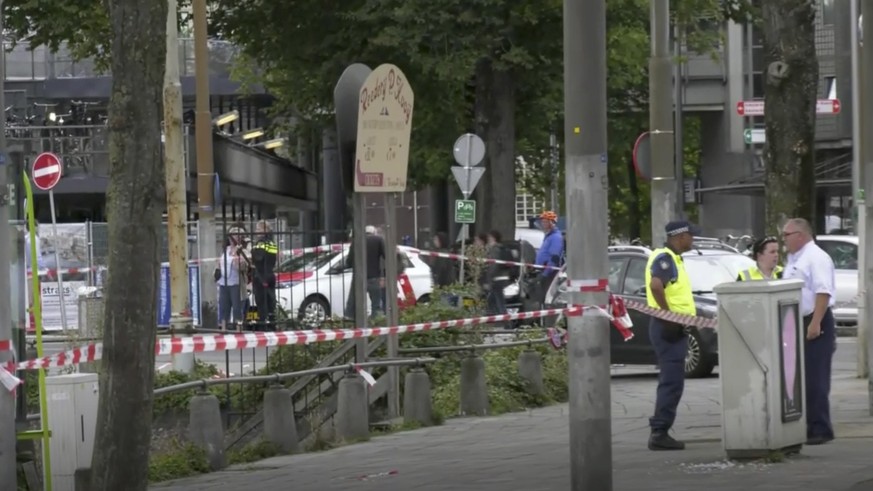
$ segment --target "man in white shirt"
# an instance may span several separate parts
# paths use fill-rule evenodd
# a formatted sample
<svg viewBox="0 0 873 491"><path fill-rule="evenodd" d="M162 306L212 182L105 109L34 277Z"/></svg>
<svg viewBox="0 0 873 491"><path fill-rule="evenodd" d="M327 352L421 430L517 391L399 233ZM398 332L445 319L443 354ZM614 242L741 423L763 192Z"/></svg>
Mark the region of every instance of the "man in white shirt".
<svg viewBox="0 0 873 491"><path fill-rule="evenodd" d="M789 253L783 277L803 280L800 308L806 332L804 351L805 360L807 445L818 445L834 440L829 408L829 395L831 383L831 368L836 339L835 323L832 311L835 293L835 280L834 265L830 256L815 244L809 222L798 217L788 221L783 228L783 241Z"/></svg>

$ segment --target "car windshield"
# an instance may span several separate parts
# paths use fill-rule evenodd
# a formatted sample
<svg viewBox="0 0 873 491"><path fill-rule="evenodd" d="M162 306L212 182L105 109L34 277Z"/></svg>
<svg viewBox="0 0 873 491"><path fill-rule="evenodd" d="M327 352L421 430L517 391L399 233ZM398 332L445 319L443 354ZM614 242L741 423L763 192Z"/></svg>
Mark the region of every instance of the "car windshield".
<svg viewBox="0 0 873 491"><path fill-rule="evenodd" d="M685 268L694 291L711 293L715 286L722 283L735 281L740 271L747 269L755 265L754 261L749 257L739 254L721 254L717 255L683 255Z"/></svg>
<svg viewBox="0 0 873 491"><path fill-rule="evenodd" d="M339 251L332 251L328 252L310 252L297 256L292 257L282 262L277 270L284 273L302 271L314 271L326 265L338 255Z"/></svg>

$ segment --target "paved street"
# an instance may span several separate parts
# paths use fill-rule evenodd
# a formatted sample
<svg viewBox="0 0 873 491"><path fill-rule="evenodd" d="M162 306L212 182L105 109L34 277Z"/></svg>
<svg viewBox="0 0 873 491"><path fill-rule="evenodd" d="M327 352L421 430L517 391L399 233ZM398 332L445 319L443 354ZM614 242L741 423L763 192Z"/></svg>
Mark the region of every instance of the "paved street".
<svg viewBox="0 0 873 491"><path fill-rule="evenodd" d="M567 404L497 417L450 419L442 426L378 437L369 442L317 453L278 457L220 472L151 487L162 491L259 489L263 491L293 489L320 491L343 490L447 490L462 489L492 491L568 489L569 481L567 446ZM819 491L860 491L873 489L873 464L869 455L873 444L873 418L868 416L866 382L854 378L854 344L841 342L835 370L832 406L838 440L822 447L805 447L800 455L781 463L738 463L726 461L721 449L720 400L718 378L689 381L675 430L677 436L690 444L685 452L650 452L644 447L648 434L647 419L651 412L656 379L635 369L616 368L613 383L613 448L616 491L698 490L725 491L757 486L768 490Z"/></svg>

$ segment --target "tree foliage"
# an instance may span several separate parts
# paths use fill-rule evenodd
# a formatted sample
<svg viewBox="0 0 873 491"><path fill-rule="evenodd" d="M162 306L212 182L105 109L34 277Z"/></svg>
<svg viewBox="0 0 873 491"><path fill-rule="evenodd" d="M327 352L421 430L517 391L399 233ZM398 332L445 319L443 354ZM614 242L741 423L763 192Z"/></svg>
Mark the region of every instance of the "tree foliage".
<svg viewBox="0 0 873 491"><path fill-rule="evenodd" d="M105 301L103 351L97 428L92 468L92 490L146 490L148 482L148 460L151 436L156 328L157 322L154 304L159 265L161 215L164 208L164 169L160 140L162 112L162 92L165 67L167 4L165 0L109 0L113 77L108 119L110 175L107 196L110 253Z"/></svg>

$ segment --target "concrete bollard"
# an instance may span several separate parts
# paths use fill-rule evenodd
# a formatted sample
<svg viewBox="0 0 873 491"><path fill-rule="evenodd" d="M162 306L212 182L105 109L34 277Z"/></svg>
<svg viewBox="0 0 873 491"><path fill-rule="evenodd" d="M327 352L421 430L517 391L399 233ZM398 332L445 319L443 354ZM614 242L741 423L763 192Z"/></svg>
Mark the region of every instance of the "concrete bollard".
<svg viewBox="0 0 873 491"><path fill-rule="evenodd" d="M340 380L338 389L336 437L340 441L349 441L369 439L369 418L368 414L369 402L365 381L356 374L348 374Z"/></svg>
<svg viewBox="0 0 873 491"><path fill-rule="evenodd" d="M429 426L433 424L431 385L428 373L423 368L413 368L406 374L405 378L403 408L403 415L405 423L416 422L424 426Z"/></svg>
<svg viewBox="0 0 873 491"><path fill-rule="evenodd" d="M545 390L544 386L542 358L538 351L531 349L526 349L519 355L518 364L519 376L526 381L528 393L533 396L539 396L544 394Z"/></svg>
<svg viewBox="0 0 873 491"><path fill-rule="evenodd" d="M489 406L488 393L486 384L484 360L476 354L461 360L460 387L460 407L461 415L486 415L489 411Z"/></svg>
<svg viewBox="0 0 873 491"><path fill-rule="evenodd" d="M189 424L188 431L191 442L203 449L206 453L211 470L219 470L225 467L224 434L223 422L221 417L219 400L216 396L207 392L201 392L194 396L189 403Z"/></svg>
<svg viewBox="0 0 873 491"><path fill-rule="evenodd" d="M291 392L282 385L277 384L269 387L264 393L264 439L276 445L285 453L299 453L299 442Z"/></svg>

